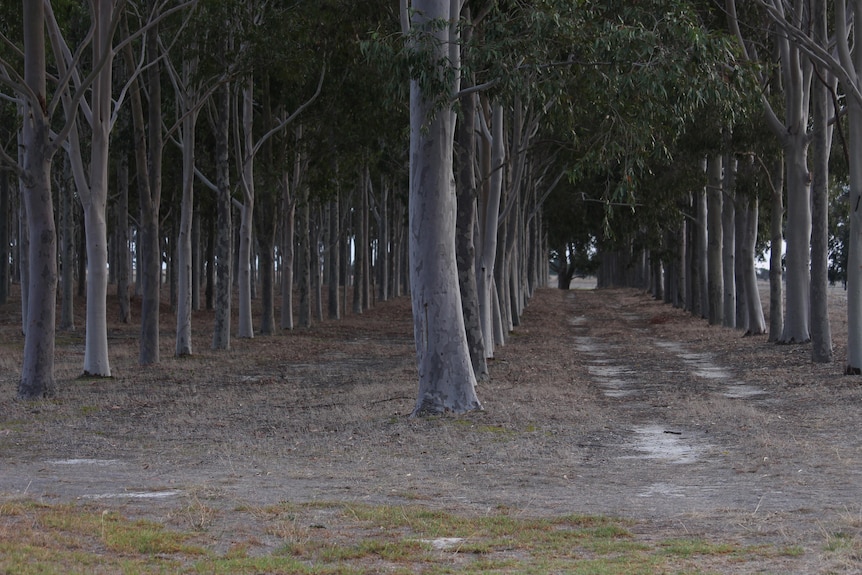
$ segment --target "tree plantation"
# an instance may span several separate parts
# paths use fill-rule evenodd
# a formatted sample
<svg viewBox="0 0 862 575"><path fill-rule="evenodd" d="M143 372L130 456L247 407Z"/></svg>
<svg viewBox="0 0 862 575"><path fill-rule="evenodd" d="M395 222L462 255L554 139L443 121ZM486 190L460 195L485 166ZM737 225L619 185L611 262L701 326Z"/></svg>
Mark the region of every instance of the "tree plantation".
<svg viewBox="0 0 862 575"><path fill-rule="evenodd" d="M140 325L139 363L159 363L160 307L168 298L175 317L175 355L192 355L192 311L214 309L211 347L228 352L232 339L263 337L364 311L377 302L410 295L419 382L413 416L482 409L477 386L489 378L488 362L516 329L529 298L554 275L562 289L577 275L596 275L599 287L635 286L712 323L787 344L811 343L812 362L834 360L826 302L828 282L846 281L848 344L842 372L862 374L862 162L862 29L853 25L862 1L696 0L405 0L395 1L137 0L24 0L0 5L0 303L6 303L11 284L20 284L24 357L17 394L24 400L55 395L54 353L56 333L77 328L86 332L82 372L93 377L111 377L106 307L115 293L123 322ZM769 325L758 292L758 265L769 270ZM74 325L74 306L84 303L86 326Z"/></svg>

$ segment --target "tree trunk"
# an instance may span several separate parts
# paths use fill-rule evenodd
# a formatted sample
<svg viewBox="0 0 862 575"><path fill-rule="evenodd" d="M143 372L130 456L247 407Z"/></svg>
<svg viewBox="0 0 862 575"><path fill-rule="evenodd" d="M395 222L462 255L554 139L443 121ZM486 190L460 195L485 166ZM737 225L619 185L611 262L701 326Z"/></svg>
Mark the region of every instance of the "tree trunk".
<svg viewBox="0 0 862 575"><path fill-rule="evenodd" d="M215 293L214 289L215 277L215 242L216 230L214 214L210 211L206 217L207 228L206 241L205 266L205 280L206 284L205 291L205 310L214 310L214 297Z"/></svg>
<svg viewBox="0 0 862 575"><path fill-rule="evenodd" d="M5 305L8 301L10 281L10 238L11 191L11 187L9 183L9 173L5 170L0 170L0 305Z"/></svg>
<svg viewBox="0 0 862 575"><path fill-rule="evenodd" d="M117 162L117 175L118 197L115 212L116 217L117 261L116 279L120 321L128 324L131 318L129 284L130 274L130 240L128 202L129 183L128 160L128 150L123 149Z"/></svg>
<svg viewBox="0 0 862 575"><path fill-rule="evenodd" d="M328 317L331 319L340 319L341 315L341 311L339 294L340 276L340 265L339 260L340 252L339 248L340 226L339 194L329 201L329 235L328 242L329 246L327 263L329 272L328 289Z"/></svg>
<svg viewBox="0 0 862 575"><path fill-rule="evenodd" d="M704 318L708 316L707 269L707 195L705 190L698 190L694 195L696 214L696 224L694 228L694 249L692 255L692 295L693 301L692 312L695 316Z"/></svg>
<svg viewBox="0 0 862 575"><path fill-rule="evenodd" d="M419 380L418 398L412 415L432 414L450 411L459 413L482 408L475 392L475 379L466 338L461 304L455 246L456 205L452 170L455 118L450 107L435 112L435 100L423 93L418 81L412 80L410 90L410 185L409 224L411 293ZM414 0L413 5L412 24L439 40L431 49L437 53L432 60L449 58L457 62L458 43L454 23L458 22L458 12L449 9L458 3L445 0ZM441 20L455 22L446 28L434 24Z"/></svg>
<svg viewBox="0 0 862 575"><path fill-rule="evenodd" d="M239 317L238 338L254 338L254 332L252 322L252 235L255 194L253 169L254 159L252 155L253 146L253 80L249 77L241 92L241 117L235 119L242 122L242 151L243 157L241 178L242 178L243 201L240 218L238 275L239 285Z"/></svg>
<svg viewBox="0 0 862 575"><path fill-rule="evenodd" d="M24 82L33 95L25 99L22 131L23 173L23 203L28 222L30 242L29 247L29 266L28 304L26 316L24 354L21 376L18 387L18 398L31 399L52 396L55 392L54 364L57 269L56 238L51 190L51 163L54 151L50 142L50 122L41 103L46 101L46 66L44 32L44 5L40 2L24 2L23 17L24 43Z"/></svg>
<svg viewBox="0 0 862 575"><path fill-rule="evenodd" d="M284 213L282 224L282 251L283 255L282 262L282 302L280 326L282 330L290 330L294 329L293 305L294 262L295 258L295 224L296 206L294 197L291 190L288 174L284 172L282 180L282 188L283 196L282 201Z"/></svg>
<svg viewBox="0 0 862 575"><path fill-rule="evenodd" d="M367 193L367 178L364 172L360 184L359 208L354 210L353 215L354 243L353 282L353 312L360 315L364 309L363 305L362 288L364 281L364 261L367 250L365 248L367 242L364 236L364 228L362 224L364 220L362 213L363 206L365 206L364 197Z"/></svg>
<svg viewBox="0 0 862 575"><path fill-rule="evenodd" d="M724 158L722 221L722 269L723 291L723 326L732 328L736 327L736 312L737 308L736 291L736 240L735 233L736 229L735 197L735 186L736 160L728 153Z"/></svg>
<svg viewBox="0 0 862 575"><path fill-rule="evenodd" d="M472 364L477 381L486 381L490 378L486 357L485 345L482 330L481 311L477 281L474 238L476 230L477 208L477 198L474 168L475 136L476 94L461 97L462 121L458 126L458 168L456 188L457 197L456 250L461 298L467 339Z"/></svg>
<svg viewBox="0 0 862 575"><path fill-rule="evenodd" d="M707 218L708 228L707 281L708 303L708 320L711 325L723 325L723 294L724 290L722 258L723 245L722 212L723 201L721 179L722 168L721 156L716 154L709 157L707 165L707 197L708 207Z"/></svg>
<svg viewBox="0 0 862 575"><path fill-rule="evenodd" d="M58 328L62 331L75 331L74 313L75 239L75 205L69 172L70 168L68 155L66 155L64 166L64 174L59 192L60 198L60 216L61 226L60 233L61 289L62 293L61 302L60 319Z"/></svg>
<svg viewBox="0 0 862 575"><path fill-rule="evenodd" d="M180 223L177 241L177 287L176 342L175 353L177 357L193 355L191 331L192 293L193 289L192 274L193 261L192 254L192 231L194 211L194 194L195 138L196 110L186 110L182 123L182 172L183 184L180 211ZM185 108L194 103L185 101ZM184 69L184 79L189 72Z"/></svg>
<svg viewBox="0 0 862 575"><path fill-rule="evenodd" d="M784 320L783 277L783 230L784 210L783 199L784 177L784 163L783 156L779 155L775 160L772 167L771 214L770 225L771 235L770 246L771 250L769 275L770 285L770 312L769 341L778 341L783 331Z"/></svg>
<svg viewBox="0 0 862 575"><path fill-rule="evenodd" d="M828 266L829 232L828 228L829 180L829 158L831 151L832 130L830 124L831 91L835 86L830 73L824 71L825 79L814 83L811 89L813 114L812 147L812 164L811 205L812 231L810 249L811 262L810 305L812 360L816 363L830 363L833 358L831 330L828 314ZM813 24L815 37L821 46L828 46L826 11L824 0L814 2Z"/></svg>
<svg viewBox="0 0 862 575"><path fill-rule="evenodd" d="M810 265L811 231L812 226L810 176L807 166L807 141L801 137L791 138L786 149L786 163L788 194L786 233L787 250L786 257L786 302L784 328L780 339L780 343L804 343L810 341Z"/></svg>
<svg viewBox="0 0 862 575"><path fill-rule="evenodd" d="M323 215L322 206L317 202L314 210L315 216L313 224L310 231L311 236L309 242L311 249L310 257L312 286L315 295L314 302L314 314L317 321L322 323L323 319L322 288L322 271L319 257L323 224Z"/></svg>
<svg viewBox="0 0 862 575"><path fill-rule="evenodd" d="M746 224L744 236L740 239L744 244L742 252L744 258L742 267L745 286L744 290L746 298L747 309L746 313L747 327L746 334L751 335L760 335L767 332L760 295L755 264L755 254L758 232L758 203L756 198L748 201L744 217Z"/></svg>
<svg viewBox="0 0 862 575"><path fill-rule="evenodd" d="M495 287L499 288L497 267L504 262L497 261L498 245L498 236L503 227L499 225L500 206L502 194L505 152L503 106L495 104L491 118L491 141L485 143L483 162L485 184L480 203L480 241L478 258L477 289L479 300L479 312L486 358L493 358L496 344L504 342L495 338L494 313L492 293Z"/></svg>
<svg viewBox="0 0 862 575"><path fill-rule="evenodd" d="M202 261L201 218L199 202L196 202L193 208L191 238L192 236L191 269L191 305L192 311L201 311L200 297L201 291Z"/></svg>
<svg viewBox="0 0 862 575"><path fill-rule="evenodd" d="M230 349L230 328L232 305L232 262L233 226L230 179L229 152L230 102L230 86L226 84L217 91L215 98L215 119L216 185L217 189L216 206L216 240L214 261L215 267L215 305L213 338L211 348L225 350Z"/></svg>
<svg viewBox="0 0 862 575"><path fill-rule="evenodd" d="M303 327L310 327L311 323L311 271L309 238L310 240L310 209L307 189L303 185L298 198L298 215L299 223L297 233L296 244L298 252L298 293L299 297L298 308L298 326Z"/></svg>
<svg viewBox="0 0 862 575"><path fill-rule="evenodd" d="M148 116L145 124L139 82L133 79L129 92L132 111L140 213L138 236L140 254L141 332L139 355L139 364L146 365L158 363L160 359L159 340L159 318L161 275L161 251L159 229L159 213L161 197L161 174L163 139L161 124L161 79L160 74L157 26L151 26L146 33L147 80ZM128 44L124 51L126 69L133 69L135 58ZM149 0L148 8L153 11L156 7L155 0Z"/></svg>

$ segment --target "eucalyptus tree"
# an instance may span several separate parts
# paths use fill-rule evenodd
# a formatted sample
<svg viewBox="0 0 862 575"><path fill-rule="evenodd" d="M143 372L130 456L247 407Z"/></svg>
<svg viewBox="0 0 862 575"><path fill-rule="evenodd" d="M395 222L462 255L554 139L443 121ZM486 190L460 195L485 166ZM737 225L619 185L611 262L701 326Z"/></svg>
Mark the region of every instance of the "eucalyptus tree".
<svg viewBox="0 0 862 575"><path fill-rule="evenodd" d="M42 2L25 2L23 6L22 49L16 49L21 68L5 58L1 61L0 80L4 88L4 96L18 104L22 114L20 161L1 151L4 163L11 166L21 182L28 227L31 235L39 240L31 242L29 248L29 260L32 273L27 287L29 304L26 313L24 359L18 390L19 398L28 399L50 396L55 393L54 355L55 304L57 279L56 244L50 175L52 159L72 127L75 117L69 118L58 138L52 138L51 123L58 102L48 93L45 42L45 8Z"/></svg>
<svg viewBox="0 0 862 575"><path fill-rule="evenodd" d="M771 36L779 56L781 82L784 98L784 117L780 118L765 89L761 92L763 106L770 129L780 141L784 152L787 190L786 261L786 299L784 325L779 341L786 343L802 343L810 340L810 282L811 192L807 160L811 134L809 130L810 93L814 71L812 61L788 36L782 27L776 27ZM771 0L769 4L779 16L797 26L808 28L810 15L801 2L797 2L786 12L783 0ZM753 45L743 37L738 20L735 0L725 0L731 29L736 35L745 59L756 60L758 55ZM769 77L763 76L761 80L765 88Z"/></svg>
<svg viewBox="0 0 862 575"><path fill-rule="evenodd" d="M476 381L467 344L461 305L455 249L455 196L453 186L453 165L455 114L451 103L459 90L460 46L458 37L459 3L442 0L413 0L410 13L406 1L401 6L402 30L417 67L412 71L410 86L410 173L409 230L411 291L419 384L419 391L413 415L451 411L458 413L482 408L475 390Z"/></svg>
<svg viewBox="0 0 862 575"><path fill-rule="evenodd" d="M819 1L810 6L811 24L799 18L787 18L784 14L789 13L781 3L760 2L773 22L796 48L803 52L821 70L826 70L837 78L844 99L849 133L847 151L850 186L850 216L847 313L848 325L847 360L845 366L845 374L862 374L862 273L859 265L862 260L862 230L858 208L862 190L862 163L857 160L862 144L862 59L858 48L862 36L862 30L852 23L854 16L862 11L862 2L837 0L830 5ZM817 170L825 173L824 148L830 144L820 116L830 113L819 103L822 93L818 93L818 100L815 108L822 133L817 134L818 140L815 148L818 152ZM822 179L816 184L820 191L816 206L818 222L822 227L826 212L822 204L825 185ZM827 340L828 334L823 334L815 352L827 358L831 355ZM825 19L828 12L833 14L832 36L827 38L827 25ZM817 239L819 250L829 249L823 243L822 232ZM822 259L815 262L819 274L823 273L824 263ZM802 7L793 6L802 14Z"/></svg>

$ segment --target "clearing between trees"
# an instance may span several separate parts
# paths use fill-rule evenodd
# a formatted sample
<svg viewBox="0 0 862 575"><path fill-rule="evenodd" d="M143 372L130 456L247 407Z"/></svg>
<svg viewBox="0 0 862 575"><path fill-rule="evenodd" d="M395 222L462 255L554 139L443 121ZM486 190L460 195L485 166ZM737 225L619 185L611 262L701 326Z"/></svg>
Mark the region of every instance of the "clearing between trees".
<svg viewBox="0 0 862 575"><path fill-rule="evenodd" d="M191 531L202 546L221 554L238 549L252 556L269 556L289 541L356 540L368 537L377 519L358 522L358 509L429 509L473 518L502 515L524 519L599 516L625 519L625 540L665 550L665 541L700 540L728 546L679 556L663 569L725 573L858 573L862 567L862 439L860 379L840 375L846 328L844 291L831 291L837 363L812 365L809 346L780 346L702 321L633 290L572 290L538 289L516 330L491 364L491 381L477 389L485 410L463 416L408 419L415 403L416 373L409 298L382 303L364 314L266 338L234 341L230 352L209 352L212 312L195 315L195 349L207 351L182 359L171 358L172 339L164 333L161 364L145 368L137 366L137 326L109 322L113 379L78 379L84 349L82 332L57 334L58 397L33 403L14 401L23 344L14 301L3 307L0 400L0 535L12 533L34 510L21 504L34 501L57 507L71 502L89 510L151 520L175 529ZM456 547L436 551L455 573L511 553L492 543L464 558L470 536L458 537ZM357 568L373 572L411 569L380 553L362 559ZM167 314L161 324L167 331L173 325Z"/></svg>

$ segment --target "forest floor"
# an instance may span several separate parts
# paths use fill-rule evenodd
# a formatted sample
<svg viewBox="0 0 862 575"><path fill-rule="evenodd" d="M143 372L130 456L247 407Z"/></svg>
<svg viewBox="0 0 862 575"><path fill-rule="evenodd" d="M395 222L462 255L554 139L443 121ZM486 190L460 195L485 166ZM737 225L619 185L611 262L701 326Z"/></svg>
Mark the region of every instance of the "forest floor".
<svg viewBox="0 0 862 575"><path fill-rule="evenodd" d="M253 511L281 503L340 502L375 505L419 505L473 516L500 512L539 517L584 514L625 518L635 539L696 538L788 550L747 559L710 555L698 569L721 573L862 573L862 379L842 376L846 339L845 294L839 287L830 290L836 360L832 364L812 365L809 345L781 346L697 319L634 290L537 290L510 338L490 363L491 381L477 388L485 410L465 415L410 419L417 384L409 298L381 303L361 315L251 340L234 339L230 352L210 351L211 312L195 313L195 355L173 358L173 315L164 310L160 365L137 366L137 325L110 324L113 379L79 378L84 352L82 315L76 331L57 336L58 397L33 403L14 401L23 342L17 301L0 308L0 528L3 502L31 500L53 504L77 502L206 532L212 549L229 549L241 544L265 554L286 536ZM325 506L310 506L293 523L334 528Z"/></svg>

